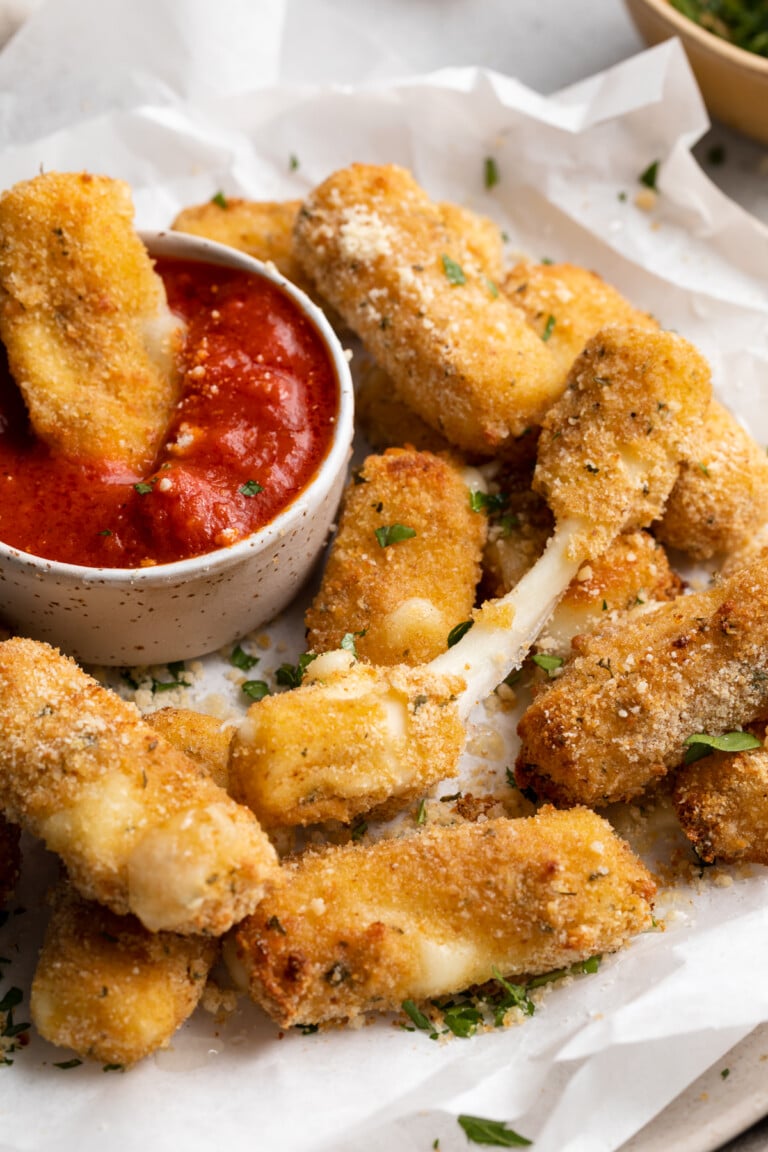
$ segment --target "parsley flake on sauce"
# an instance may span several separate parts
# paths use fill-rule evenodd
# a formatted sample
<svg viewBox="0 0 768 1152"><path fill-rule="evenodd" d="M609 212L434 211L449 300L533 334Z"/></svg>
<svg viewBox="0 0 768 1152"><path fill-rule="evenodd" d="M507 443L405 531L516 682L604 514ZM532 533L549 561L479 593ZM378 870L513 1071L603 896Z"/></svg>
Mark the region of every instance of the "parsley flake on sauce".
<svg viewBox="0 0 768 1152"><path fill-rule="evenodd" d="M506 1121L498 1121L464 1114L457 1117L457 1122L466 1134L468 1141L477 1144L500 1147L517 1147L530 1146L532 1141L520 1135L512 1129L508 1127Z"/></svg>
<svg viewBox="0 0 768 1152"><path fill-rule="evenodd" d="M449 282L454 286L464 285L466 282L466 276L460 264L459 264L446 254L443 254L441 258L445 274Z"/></svg>
<svg viewBox="0 0 768 1152"><path fill-rule="evenodd" d="M417 535L415 529L399 523L382 526L376 529L374 533L379 544L383 548L414 537Z"/></svg>
<svg viewBox="0 0 768 1152"><path fill-rule="evenodd" d="M142 481L137 483L133 486L136 492L140 495L145 495L150 493L153 491L154 481L146 482Z"/></svg>
<svg viewBox="0 0 768 1152"><path fill-rule="evenodd" d="M250 479L243 484L239 489L240 494L246 497L253 497L263 491L263 486L254 480Z"/></svg>

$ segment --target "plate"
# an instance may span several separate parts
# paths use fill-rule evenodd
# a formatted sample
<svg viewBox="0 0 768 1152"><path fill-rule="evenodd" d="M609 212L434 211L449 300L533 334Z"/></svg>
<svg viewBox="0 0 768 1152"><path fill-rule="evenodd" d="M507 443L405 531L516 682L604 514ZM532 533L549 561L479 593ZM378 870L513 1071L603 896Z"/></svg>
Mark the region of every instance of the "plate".
<svg viewBox="0 0 768 1152"><path fill-rule="evenodd" d="M149 106L130 89L119 107L44 138L24 139L0 158L0 186L53 166L90 166L127 179L134 189L140 227L164 228L181 207L224 193L265 199L300 196L334 168L356 160L406 163L434 197L457 200L495 217L508 232L510 250L589 266L699 345L710 358L722 394L768 440L768 413L763 396L768 357L768 295L764 282L768 235L708 183L688 151L707 124L681 48L672 42L547 100L503 76L467 68L378 88L229 91L197 108L169 100ZM606 958L598 973L551 988L535 1018L521 1027L437 1045L382 1019L363 1029L279 1037L257 1010L243 1003L225 1024L199 1013L176 1037L171 1048L123 1075L84 1065L66 1072L52 1066L63 1058L37 1039L5 1070L1 1139L7 1148L46 1152L61 1148L136 1150L182 1143L189 1152L220 1144L309 1152L440 1148L444 1152L467 1148L455 1116L462 1111L506 1120L536 1140L536 1152L575 1152L586 1147L618 1148L768 1014L768 996L761 965L768 941L766 876L758 871L735 876L732 888L682 893L665 937L646 935L619 956ZM29 910L6 923L2 946L15 962L7 977L26 989L42 918L45 859L23 895ZM193 698L204 708L243 709L225 654L194 665ZM270 630L259 672L296 658L303 646L299 604ZM183 72L187 52L181 16L159 30L156 55ZM637 202L640 174L659 160L658 196ZM500 771L513 755L513 721L508 722L499 756ZM490 189L483 180L488 156L495 158L501 179ZM128 7L111 16L112 43L118 43ZM78 75L77 51L69 62L73 87Z"/></svg>

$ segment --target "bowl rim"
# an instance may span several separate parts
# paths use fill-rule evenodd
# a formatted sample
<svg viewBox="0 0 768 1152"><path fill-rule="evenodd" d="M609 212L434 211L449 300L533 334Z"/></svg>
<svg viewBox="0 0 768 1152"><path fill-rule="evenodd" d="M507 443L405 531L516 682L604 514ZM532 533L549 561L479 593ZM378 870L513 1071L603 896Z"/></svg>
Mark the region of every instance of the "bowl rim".
<svg viewBox="0 0 768 1152"><path fill-rule="evenodd" d="M700 47L714 56L728 60L739 67L745 68L759 77L768 79L768 59L734 44L703 27L676 9L669 0L627 0L628 5L651 10L674 29L681 38L690 37Z"/></svg>
<svg viewBox="0 0 768 1152"><path fill-rule="evenodd" d="M4 561L50 576L56 576L68 583L110 585L154 586L188 582L195 577L222 572L239 563L250 554L259 553L280 540L314 507L328 496L349 458L354 428L354 392L348 356L324 313L302 290L280 273L276 267L229 246L191 234L165 229L161 230L139 230L138 234L151 256L189 259L250 272L276 285L288 295L316 329L331 360L338 387L338 403L330 444L315 472L301 491L268 524L231 545L177 561L137 568L78 565L37 556L0 541L0 564Z"/></svg>

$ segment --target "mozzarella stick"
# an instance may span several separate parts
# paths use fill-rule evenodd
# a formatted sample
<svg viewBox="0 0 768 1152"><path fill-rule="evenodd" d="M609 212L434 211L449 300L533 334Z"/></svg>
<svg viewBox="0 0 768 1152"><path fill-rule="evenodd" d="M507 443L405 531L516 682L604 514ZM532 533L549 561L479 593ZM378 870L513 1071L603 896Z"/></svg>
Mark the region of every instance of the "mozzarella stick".
<svg viewBox="0 0 768 1152"><path fill-rule="evenodd" d="M87 174L47 173L16 185L0 197L0 335L7 348L10 369L24 397L35 434L57 452L72 456L113 460L134 471L151 464L179 391L173 360L180 327L168 309L164 286L133 227L133 208L128 187L124 182Z"/></svg>
<svg viewBox="0 0 768 1152"><path fill-rule="evenodd" d="M81 1057L109 1064L130 1065L169 1043L173 1034L196 1008L217 953L217 942L208 938L164 932L149 933L134 916L118 916L98 904L82 899L69 884L62 883L54 893L52 913L32 985L30 1003L32 1020L42 1036L53 1044L72 1049Z"/></svg>
<svg viewBox="0 0 768 1152"><path fill-rule="evenodd" d="M238 249L264 262L272 262L285 277L311 293L313 286L304 274L293 250L293 230L301 201L293 200L280 202L254 201L217 195L210 201L186 208L177 215L171 227L175 230L195 235Z"/></svg>
<svg viewBox="0 0 768 1152"><path fill-rule="evenodd" d="M762 746L753 750L734 753L715 752L676 771L673 784L672 799L682 829L703 861L710 862L768 864L768 750Z"/></svg>
<svg viewBox="0 0 768 1152"><path fill-rule="evenodd" d="M99 901L118 914L134 913L150 931L171 930L186 933L221 934L256 905L277 866L276 854L251 813L218 788L201 768L170 745L141 718L137 709L103 687L54 649L32 640L12 639L0 644L0 809L61 855L73 883L85 897Z"/></svg>
<svg viewBox="0 0 768 1152"><path fill-rule="evenodd" d="M437 676L427 670L402 666L381 669L355 662L350 652L339 651L324 654L310 664L300 689L263 699L252 706L234 738L230 763L230 786L233 797L251 807L265 827L304 825L334 818L346 822L382 804L402 806L440 780L455 775L465 733L458 718L455 701L463 682L455 678Z"/></svg>
<svg viewBox="0 0 768 1152"><path fill-rule="evenodd" d="M234 727L212 716L181 708L163 708L147 716L145 720L171 744L204 768L214 783L226 791L228 787L228 765L230 748Z"/></svg>
<svg viewBox="0 0 768 1152"><path fill-rule="evenodd" d="M583 641L580 655L573 659L556 682L536 699L520 720L521 748L515 775L521 787L532 787L540 797L562 805L583 804L597 806L637 796L651 783L682 763L687 737L697 733L721 734L768 714L768 574L759 561L708 591L681 597Z"/></svg>
<svg viewBox="0 0 768 1152"><path fill-rule="evenodd" d="M392 379L401 398L428 423L462 450L491 456L540 419L562 386L545 343L531 330L525 318L496 287L476 258L476 250L403 168L356 164L337 172L312 192L298 214L294 248L305 270Z"/></svg>
<svg viewBox="0 0 768 1152"><path fill-rule="evenodd" d="M447 439L428 424L401 400L395 390L391 377L377 365L369 364L361 371L355 395L355 420L370 446L380 452L387 448L407 446L436 453L450 451L451 447Z"/></svg>
<svg viewBox="0 0 768 1152"><path fill-rule="evenodd" d="M406 998L416 1001L456 992L491 979L496 971L505 976L543 973L625 945L631 936L651 926L650 904L655 888L648 871L604 820L583 808L564 813L545 808L534 817L436 828L369 846L354 845L312 852L284 866L282 882L238 929L225 948L234 976L282 1027L353 1018L364 1012L396 1009Z"/></svg>
<svg viewBox="0 0 768 1152"><path fill-rule="evenodd" d="M488 518L470 507L470 493L460 468L449 460L416 450L391 449L381 456L369 456L346 491L337 534L332 544L320 588L305 616L308 649L318 653L339 648L345 635L353 633L356 652L361 659L380 665L424 663L446 649L450 630L470 616L474 603Z"/></svg>
<svg viewBox="0 0 768 1152"><path fill-rule="evenodd" d="M634 307L615 289L595 273L569 263L548 264L523 261L509 271L502 282L502 288L517 308L523 311L530 325L546 343L548 350L556 362L563 384L574 361L588 341L600 330L611 325L658 330L658 323L652 316Z"/></svg>
<svg viewBox="0 0 768 1152"><path fill-rule="evenodd" d="M684 463L662 518L654 529L658 537L669 546L683 551L696 560L708 559L716 554L725 555L743 546L768 520L768 456L726 408L713 399L691 459Z"/></svg>
<svg viewBox="0 0 768 1152"><path fill-rule="evenodd" d="M3 908L14 892L19 878L21 865L20 830L18 826L9 822L0 813L0 908Z"/></svg>

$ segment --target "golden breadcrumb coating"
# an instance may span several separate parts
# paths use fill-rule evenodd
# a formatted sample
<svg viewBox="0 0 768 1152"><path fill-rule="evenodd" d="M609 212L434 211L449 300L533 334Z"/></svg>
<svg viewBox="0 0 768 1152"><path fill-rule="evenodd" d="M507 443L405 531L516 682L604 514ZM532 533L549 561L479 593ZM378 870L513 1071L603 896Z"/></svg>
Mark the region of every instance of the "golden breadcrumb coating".
<svg viewBox="0 0 768 1152"><path fill-rule="evenodd" d="M573 637L590 633L628 614L645 611L652 604L675 599L682 590L682 581L671 568L663 547L647 532L639 531L618 536L601 556L582 566L540 635L537 646L546 652L568 657Z"/></svg>
<svg viewBox="0 0 768 1152"><path fill-rule="evenodd" d="M266 827L304 825L332 819L350 822L361 813L397 800L403 805L438 781L455 775L465 736L453 701L464 684L459 678L436 675L427 669L403 667L377 668L353 661L347 652L320 655L309 667L301 687L254 702L233 741L229 777L233 797L249 805Z"/></svg>
<svg viewBox="0 0 768 1152"><path fill-rule="evenodd" d="M542 973L624 945L632 935L651 926L650 905L655 889L648 871L604 820L583 808L564 813L545 809L532 818L490 820L431 829L371 846L354 845L311 852L283 866L282 881L235 933L234 946L227 945L235 973L246 981L252 995L282 1027L354 1017L363 1012L395 1010L406 999L420 1000L451 993L491 979L495 970L505 976Z"/></svg>
<svg viewBox="0 0 768 1152"><path fill-rule="evenodd" d="M0 813L0 908L4 907L13 894L19 878L21 865L20 834L20 828L6 820L4 816Z"/></svg>
<svg viewBox="0 0 768 1152"><path fill-rule="evenodd" d="M702 860L709 862L716 860L726 863L746 862L768 864L768 750L762 747L736 753L714 752L704 758L678 769L673 780L672 798L681 826Z"/></svg>
<svg viewBox="0 0 768 1152"><path fill-rule="evenodd" d="M661 520L654 529L659 538L668 545L683 551L697 561L736 550L768 521L768 456L728 410L713 399L689 461L684 463Z"/></svg>
<svg viewBox="0 0 768 1152"><path fill-rule="evenodd" d="M390 376L376 364L368 364L362 369L355 395L355 422L372 448L380 452L390 447L407 446L436 453L449 451L451 447L447 439L428 424L401 400Z"/></svg>
<svg viewBox="0 0 768 1152"><path fill-rule="evenodd" d="M530 324L541 338L546 339L547 348L556 361L563 384L574 361L589 340L603 328L613 325L658 330L658 324L652 316L635 308L615 289L594 272L569 263L548 264L524 261L511 268L502 282L502 288L516 306L524 312Z"/></svg>
<svg viewBox="0 0 768 1152"><path fill-rule="evenodd" d="M683 459L687 459L711 395L709 365L691 344L673 333L611 327L595 335L571 368L565 393L548 411L540 435L534 487L544 496L558 523L574 517L590 526L591 555L601 552L618 532L646 526L660 514ZM598 538L605 540L600 548L594 544Z"/></svg>
<svg viewBox="0 0 768 1152"><path fill-rule="evenodd" d="M494 285L461 232L448 225L441 212L406 170L397 167L355 164L334 174L310 194L298 215L294 247L303 267L393 380L402 399L452 443L467 451L491 455L539 420L559 390L552 356L522 315Z"/></svg>
<svg viewBox="0 0 768 1152"><path fill-rule="evenodd" d="M176 748L205 769L215 784L224 789L228 790L228 767L230 747L234 730L233 725L225 723L215 717L184 708L163 708L147 716L145 721Z"/></svg>
<svg viewBox="0 0 768 1152"><path fill-rule="evenodd" d="M277 865L276 853L251 813L214 784L205 771L173 747L141 719L137 709L97 683L73 662L45 644L15 638L0 644L0 810L40 838L63 858L73 883L83 895L105 904L118 914L133 912L151 931L166 929L187 933L221 934L256 905Z"/></svg>
<svg viewBox="0 0 768 1152"><path fill-rule="evenodd" d="M26 402L34 432L55 451L72 456L115 460L136 471L152 462L179 391L173 358L181 327L168 310L164 286L133 227L133 208L128 186L123 182L89 174L48 173L14 186L0 197L0 335L7 348L10 368Z"/></svg>
<svg viewBox="0 0 768 1152"><path fill-rule="evenodd" d="M579 643L579 653L556 681L533 702L520 721L521 748L516 771L517 783L556 803L601 805L638 796L648 784L682 763L687 736L703 732L718 735L768 714L768 646L765 629L768 618L768 572L759 561L708 591L680 597L646 614L638 614Z"/></svg>
<svg viewBox="0 0 768 1152"><path fill-rule="evenodd" d="M73 1049L79 1056L110 1064L130 1065L158 1049L167 1046L174 1032L191 1014L198 1003L217 952L217 942L203 937L182 936L167 932L149 933L134 916L118 916L100 905L83 899L65 882L54 892L52 913L32 985L30 1003L32 1019L40 1034L51 1043Z"/></svg>
<svg viewBox="0 0 768 1152"><path fill-rule="evenodd" d="M532 490L533 467L521 469L502 470L494 480L491 489L493 496L503 503L490 516L486 543L483 554L482 590L484 598L500 597L513 588L543 553L554 526L554 517L542 496Z"/></svg>
<svg viewBox="0 0 768 1152"><path fill-rule="evenodd" d="M305 289L313 287L304 275L293 251L293 231L301 200L277 202L256 201L227 197L217 197L210 201L186 208L179 213L171 225L172 229L206 238L242 251L264 262L272 262L285 277Z"/></svg>
<svg viewBox="0 0 768 1152"><path fill-rule="evenodd" d="M449 231L461 236L463 242L479 269L498 286L504 272L504 242L502 232L496 223L487 216L477 213L467 207L449 202L439 202L437 208L443 223Z"/></svg>
<svg viewBox="0 0 768 1152"><path fill-rule="evenodd" d="M353 634L357 657L381 665L425 663L447 647L448 636L455 625L467 619L473 609L487 524L486 514L471 510L469 490L459 467L450 460L411 449L390 449L382 456L369 456L345 492L338 532L331 547L320 588L305 616L308 649L317 653L339 648L345 634ZM384 546L376 536L397 525L415 532L412 536Z"/></svg>

